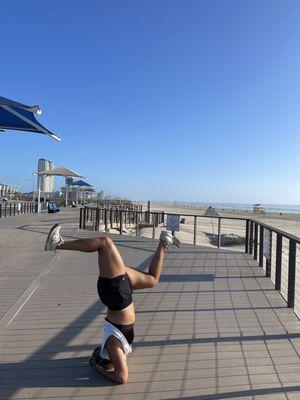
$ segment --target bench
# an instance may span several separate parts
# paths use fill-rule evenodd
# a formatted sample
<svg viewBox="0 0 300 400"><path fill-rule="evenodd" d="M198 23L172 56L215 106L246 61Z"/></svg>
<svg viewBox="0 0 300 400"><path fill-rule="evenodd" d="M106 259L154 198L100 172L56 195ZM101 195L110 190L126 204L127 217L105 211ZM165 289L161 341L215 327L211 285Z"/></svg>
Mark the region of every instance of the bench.
<svg viewBox="0 0 300 400"><path fill-rule="evenodd" d="M60 211L60 208L58 208L56 203L54 202L50 203L48 205L48 213L55 213Z"/></svg>

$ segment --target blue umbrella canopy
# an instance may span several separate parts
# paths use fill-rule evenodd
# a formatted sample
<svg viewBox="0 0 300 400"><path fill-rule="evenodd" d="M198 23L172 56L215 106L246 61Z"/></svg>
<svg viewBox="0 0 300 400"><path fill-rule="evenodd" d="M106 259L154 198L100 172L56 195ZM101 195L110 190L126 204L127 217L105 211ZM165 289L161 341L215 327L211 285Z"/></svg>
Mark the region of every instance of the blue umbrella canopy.
<svg viewBox="0 0 300 400"><path fill-rule="evenodd" d="M72 186L84 187L89 188L93 188L93 186L82 180L80 180L72 182Z"/></svg>
<svg viewBox="0 0 300 400"><path fill-rule="evenodd" d="M95 188L93 186L82 180L76 180L78 181L73 181L71 186L74 187L74 186L78 188L78 190L79 190L85 193L90 193L95 192Z"/></svg>
<svg viewBox="0 0 300 400"><path fill-rule="evenodd" d="M95 192L95 189L93 188L84 188L83 191L87 193L90 193Z"/></svg>
<svg viewBox="0 0 300 400"><path fill-rule="evenodd" d="M28 106L8 99L0 96L0 129L18 130L25 131L36 132L47 135L51 137L57 141L61 141L61 138L48 130L36 120L34 114L41 115L41 110L39 106Z"/></svg>

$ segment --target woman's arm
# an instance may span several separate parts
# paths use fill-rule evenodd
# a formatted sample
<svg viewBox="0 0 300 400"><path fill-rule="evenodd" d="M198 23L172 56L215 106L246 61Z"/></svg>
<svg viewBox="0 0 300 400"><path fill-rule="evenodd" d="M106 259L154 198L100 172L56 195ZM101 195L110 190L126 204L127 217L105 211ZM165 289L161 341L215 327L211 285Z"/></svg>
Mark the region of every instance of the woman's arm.
<svg viewBox="0 0 300 400"><path fill-rule="evenodd" d="M96 366L97 370L109 379L114 382L122 384L126 383L128 376L128 369L126 359L123 350L123 348L119 340L113 336L110 336L107 340L105 346L109 355L110 361L113 366L113 370L109 371L105 370L102 366Z"/></svg>
<svg viewBox="0 0 300 400"><path fill-rule="evenodd" d="M126 380L125 380L114 370L106 370L101 366L96 364L95 367L100 373L112 381L116 383L122 384L126 382Z"/></svg>

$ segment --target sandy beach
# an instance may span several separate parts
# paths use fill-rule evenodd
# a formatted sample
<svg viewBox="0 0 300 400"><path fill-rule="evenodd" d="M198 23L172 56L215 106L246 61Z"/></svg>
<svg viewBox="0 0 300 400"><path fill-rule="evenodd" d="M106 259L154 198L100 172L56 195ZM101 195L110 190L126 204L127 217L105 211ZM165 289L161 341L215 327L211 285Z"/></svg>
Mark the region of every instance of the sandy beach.
<svg viewBox="0 0 300 400"><path fill-rule="evenodd" d="M226 217L235 218L238 220L230 219L222 219L221 224L221 234L233 234L241 236L245 236L245 221L237 219L240 218L252 218L262 222L273 227L294 235L300 237L300 214L290 213L291 214L269 213L258 213L248 212L241 210L232 210L221 208L216 208L220 217ZM208 207L204 206L172 205L156 202L151 202L151 211L161 211L179 214L185 219L185 223L180 225L180 230L176 235L185 243L192 243L194 231L194 218L183 216L186 214L203 216ZM216 235L218 231L218 223L217 219L208 217L197 218L197 244L212 246L212 235ZM143 209L147 210L147 203L143 203ZM145 234L148 236L148 232L143 232Z"/></svg>

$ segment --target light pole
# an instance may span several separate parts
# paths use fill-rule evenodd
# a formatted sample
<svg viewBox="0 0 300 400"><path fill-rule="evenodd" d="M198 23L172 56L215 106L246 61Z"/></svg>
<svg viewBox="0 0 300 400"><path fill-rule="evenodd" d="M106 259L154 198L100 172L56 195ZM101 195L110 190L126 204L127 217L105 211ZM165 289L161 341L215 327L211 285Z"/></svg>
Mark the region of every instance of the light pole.
<svg viewBox="0 0 300 400"><path fill-rule="evenodd" d="M37 200L37 205L36 212L39 213L41 212L41 203L40 199L41 193L41 176L38 172L37 175L37 191L38 195Z"/></svg>
<svg viewBox="0 0 300 400"><path fill-rule="evenodd" d="M38 176L36 175L38 174L33 172L32 174L33 178L32 176L33 184L33 188L32 197L32 201L35 202L35 178L33 177Z"/></svg>

